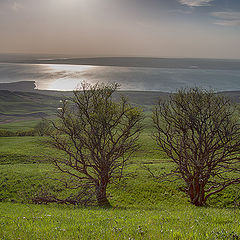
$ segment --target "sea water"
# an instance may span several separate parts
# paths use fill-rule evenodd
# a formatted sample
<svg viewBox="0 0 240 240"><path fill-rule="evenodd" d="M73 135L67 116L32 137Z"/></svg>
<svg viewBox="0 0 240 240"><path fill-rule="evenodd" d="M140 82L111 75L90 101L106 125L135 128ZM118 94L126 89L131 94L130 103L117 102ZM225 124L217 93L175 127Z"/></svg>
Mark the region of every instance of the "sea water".
<svg viewBox="0 0 240 240"><path fill-rule="evenodd" d="M120 84L122 90L160 91L169 92L173 92L180 88L189 87L200 87L206 89L212 89L218 91L225 91L240 90L240 70L218 70L191 68L186 69L182 68L155 68L133 67L92 66L84 65L45 64L29 64L7 63L0 63L0 83L6 83L22 81L35 81L37 89L46 90L72 90L80 87L81 82L85 81L91 83L101 82L108 83L116 82Z"/></svg>

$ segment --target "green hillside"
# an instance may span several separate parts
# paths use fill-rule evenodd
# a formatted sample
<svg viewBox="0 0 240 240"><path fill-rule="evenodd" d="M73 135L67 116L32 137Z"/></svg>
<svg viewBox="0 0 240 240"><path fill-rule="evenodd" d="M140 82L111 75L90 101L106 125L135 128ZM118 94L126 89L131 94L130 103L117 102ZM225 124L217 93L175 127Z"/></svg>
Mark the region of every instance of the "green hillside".
<svg viewBox="0 0 240 240"><path fill-rule="evenodd" d="M29 120L40 119L43 117L50 117L54 115L59 104L59 100L67 96L67 97L72 96L71 92L42 91L37 90L30 92L0 90L0 124L3 123L14 122L24 120ZM123 95L127 97L131 103L141 106L145 110L150 110L152 105L155 105L160 97L166 98L170 93L158 92L130 91L119 91L114 97L118 100L119 95ZM237 103L240 102L240 94L239 90L234 92L226 92L218 93L229 97L232 101Z"/></svg>
<svg viewBox="0 0 240 240"><path fill-rule="evenodd" d="M50 117L56 113L56 109L58 105L59 101L59 97L45 95L36 93L26 92L13 92L5 90L0 90L0 123L10 122L24 120L38 119L44 117Z"/></svg>
<svg viewBox="0 0 240 240"><path fill-rule="evenodd" d="M113 208L109 209L104 209L93 207L73 206L56 204L40 205L33 204L33 198L40 192L45 189L61 198L68 196L76 190L66 190L60 182L55 180L60 175L49 161L50 158L60 156L58 151L45 144L46 137L28 136L0 137L0 239L48 240L56 239L65 240L74 239L119 240L123 239L134 240L156 240L160 239L187 240L240 240L240 212L239 207L240 197L239 185L234 185L217 194L209 199L206 207L196 207L190 204L189 200L185 193L181 191L184 183L181 179L171 182L154 180L142 165L147 164L154 172L160 175L172 169L172 163L168 162L165 154L159 149L151 136L153 132L150 109L157 100L161 93L141 92L125 92L131 102L140 105L145 109L144 130L139 140L142 146L139 152L132 156L124 171L126 177L119 183L111 184L107 190L109 198ZM18 92L0 91L0 128L8 131L31 130L41 118L42 113L47 117L51 117L56 112L61 96L57 96L52 93L47 94Z"/></svg>

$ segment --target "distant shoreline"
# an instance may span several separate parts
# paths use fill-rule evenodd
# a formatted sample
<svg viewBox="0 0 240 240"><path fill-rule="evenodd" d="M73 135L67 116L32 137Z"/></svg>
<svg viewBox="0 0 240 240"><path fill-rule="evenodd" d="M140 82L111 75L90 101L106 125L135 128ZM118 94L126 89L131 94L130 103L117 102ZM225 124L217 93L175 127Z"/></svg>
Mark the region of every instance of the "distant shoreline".
<svg viewBox="0 0 240 240"><path fill-rule="evenodd" d="M105 66L120 67L134 67L157 68L169 68L192 69L201 69L224 70L240 70L240 60L218 59L213 59L179 58L158 58L136 57L108 57L86 58L59 58L49 59L43 58L39 59L33 58L20 58L14 59L14 57L8 59L4 59L0 57L0 63L14 63L37 64L54 64L77 65Z"/></svg>
<svg viewBox="0 0 240 240"><path fill-rule="evenodd" d="M8 91L15 92L13 91L20 92L29 92L31 91L41 93L52 93L71 93L74 91L60 90L47 90L35 89L36 86L35 81L29 80L31 81L20 81L8 83L0 83L0 91ZM132 93L153 93L170 94L174 92L155 90L119 90L119 92ZM220 91L216 91L215 93L217 94L221 94L236 93L240 95L240 90L224 90Z"/></svg>

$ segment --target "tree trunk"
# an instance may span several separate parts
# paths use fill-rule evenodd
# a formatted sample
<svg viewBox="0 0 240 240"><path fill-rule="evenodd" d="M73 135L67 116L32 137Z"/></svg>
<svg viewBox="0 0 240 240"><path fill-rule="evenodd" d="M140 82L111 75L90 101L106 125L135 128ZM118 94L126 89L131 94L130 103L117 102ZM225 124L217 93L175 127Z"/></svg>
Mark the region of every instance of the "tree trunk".
<svg viewBox="0 0 240 240"><path fill-rule="evenodd" d="M107 186L108 185L101 182L100 184L96 186L96 193L97 203L99 207L110 207L111 205L108 200L107 197L106 192Z"/></svg>
<svg viewBox="0 0 240 240"><path fill-rule="evenodd" d="M189 185L189 189L188 193L190 197L191 201L192 204L196 206L203 206L205 203L205 193L203 184L200 182L198 178L194 178Z"/></svg>

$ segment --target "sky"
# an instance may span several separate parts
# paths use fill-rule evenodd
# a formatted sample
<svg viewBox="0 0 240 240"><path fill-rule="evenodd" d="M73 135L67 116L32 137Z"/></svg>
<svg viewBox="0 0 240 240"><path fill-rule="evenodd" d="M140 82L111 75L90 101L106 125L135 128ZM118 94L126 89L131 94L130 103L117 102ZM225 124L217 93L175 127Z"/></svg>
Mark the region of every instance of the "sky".
<svg viewBox="0 0 240 240"><path fill-rule="evenodd" d="M179 57L202 58L219 58L240 59L240 0L39 0L0 0L0 53L49 54L61 54L69 56L87 57L108 56L134 56L157 57Z"/></svg>

